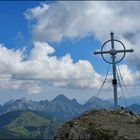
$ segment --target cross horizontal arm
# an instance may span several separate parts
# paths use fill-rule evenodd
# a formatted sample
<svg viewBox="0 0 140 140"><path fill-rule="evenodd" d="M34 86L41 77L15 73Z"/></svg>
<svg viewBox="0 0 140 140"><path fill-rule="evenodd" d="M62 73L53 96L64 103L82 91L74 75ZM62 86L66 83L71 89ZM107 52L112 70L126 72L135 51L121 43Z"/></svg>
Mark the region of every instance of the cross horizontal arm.
<svg viewBox="0 0 140 140"><path fill-rule="evenodd" d="M134 52L134 50L132 49L127 49L123 50L116 50L116 53L120 53L129 52Z"/></svg>
<svg viewBox="0 0 140 140"><path fill-rule="evenodd" d="M111 52L109 51L96 51L92 53L96 54L94 55L99 54L106 54Z"/></svg>
<svg viewBox="0 0 140 140"><path fill-rule="evenodd" d="M126 52L124 53L129 52L134 52L134 50L132 49L127 49L123 50L113 50L113 53L112 50L106 51L98 51L92 52L96 55L97 54L108 54L108 53L112 55L116 55L118 53L122 53Z"/></svg>

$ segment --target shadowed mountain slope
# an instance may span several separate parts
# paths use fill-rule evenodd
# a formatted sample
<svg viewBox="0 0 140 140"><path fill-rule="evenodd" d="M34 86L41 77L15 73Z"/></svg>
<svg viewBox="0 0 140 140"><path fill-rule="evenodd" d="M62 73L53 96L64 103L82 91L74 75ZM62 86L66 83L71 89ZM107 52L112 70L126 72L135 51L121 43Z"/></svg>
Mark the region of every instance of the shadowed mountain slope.
<svg viewBox="0 0 140 140"><path fill-rule="evenodd" d="M56 131L61 124L61 123L43 115L43 114L39 112L29 111L11 111L13 112L9 112L1 116L0 117L0 138L12 139L13 138L52 138L52 137L56 132Z"/></svg>

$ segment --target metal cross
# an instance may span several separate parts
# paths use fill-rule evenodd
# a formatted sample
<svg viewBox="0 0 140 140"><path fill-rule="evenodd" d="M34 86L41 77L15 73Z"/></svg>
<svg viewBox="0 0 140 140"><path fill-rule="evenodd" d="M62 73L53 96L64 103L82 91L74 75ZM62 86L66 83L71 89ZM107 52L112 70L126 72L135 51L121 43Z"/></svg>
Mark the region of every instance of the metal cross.
<svg viewBox="0 0 140 140"><path fill-rule="evenodd" d="M126 49L123 43L120 41L116 39L114 39L114 33L112 32L109 34L111 35L111 39L105 42L102 46L101 51L96 51L94 52L95 56L97 54L101 54L102 57L104 61L106 61L108 63L112 64L113 76L112 85L113 83L114 97L114 109L117 110L118 108L118 103L117 90L117 86L116 71L116 63L118 63L123 60L123 59L125 56L126 52L131 52L131 53L135 50L131 49ZM123 47L125 49L120 50L116 50L114 44L115 41L120 43ZM107 50L103 51L104 46L109 42L111 42L111 49L106 51ZM112 58L112 62L109 61L105 59L104 54L109 54L113 57L110 58ZM116 61L116 55L119 53L123 53L123 56L120 60Z"/></svg>

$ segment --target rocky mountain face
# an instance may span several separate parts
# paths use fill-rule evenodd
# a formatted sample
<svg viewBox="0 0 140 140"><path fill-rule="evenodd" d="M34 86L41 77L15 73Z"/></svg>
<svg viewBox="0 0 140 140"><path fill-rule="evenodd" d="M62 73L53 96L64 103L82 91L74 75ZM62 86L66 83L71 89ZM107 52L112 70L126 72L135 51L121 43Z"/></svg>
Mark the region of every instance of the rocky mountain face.
<svg viewBox="0 0 140 140"><path fill-rule="evenodd" d="M70 119L78 116L85 110L82 105L81 105L74 99L70 100L63 95L59 95L50 102L46 110L46 114L51 115L49 116L53 116L53 118L61 120L63 119L64 120L68 120Z"/></svg>
<svg viewBox="0 0 140 140"><path fill-rule="evenodd" d="M31 110L36 110L40 111L43 110L41 111L46 110L44 109L48 106L49 102L48 100L41 101L37 102L37 101L28 100L25 98L21 98L23 99L11 100L3 105L1 108L0 112L2 115L5 111L6 112L17 110L28 110L26 109Z"/></svg>
<svg viewBox="0 0 140 140"><path fill-rule="evenodd" d="M117 111L105 110L95 110L89 111L83 114L79 117L78 118L68 122L60 128L59 128L58 132L54 138L55 140L68 139L87 139L85 140L92 139L98 139L102 140L109 139L140 139L140 116L138 116L132 113L122 109Z"/></svg>
<svg viewBox="0 0 140 140"><path fill-rule="evenodd" d="M61 124L59 121L56 121L51 118L45 116L41 113L40 112L28 111L23 111L19 110L21 111L15 111L9 112L1 116L0 117L0 138L3 139L26 139L24 138L31 139L52 139L53 136L56 132L59 126L60 128Z"/></svg>
<svg viewBox="0 0 140 140"><path fill-rule="evenodd" d="M78 117L79 115L87 110L89 110L95 108L99 109L103 108L107 108L112 105L109 101L104 101L98 98L94 97L93 97L89 100L83 105L79 104L76 99L74 99L70 100L63 95L59 95L56 97L51 101L46 100L40 101L36 101L28 100L25 98L20 99L16 100L12 100L6 103L2 106L0 106L0 115L1 115L8 112L18 110L30 110L42 112L46 115L51 117L55 119L64 121L68 120L72 118Z"/></svg>
<svg viewBox="0 0 140 140"><path fill-rule="evenodd" d="M102 100L94 96L92 97L85 103L84 107L88 109L88 110L95 109L93 108L97 109L110 108L114 105L109 101L105 100Z"/></svg>

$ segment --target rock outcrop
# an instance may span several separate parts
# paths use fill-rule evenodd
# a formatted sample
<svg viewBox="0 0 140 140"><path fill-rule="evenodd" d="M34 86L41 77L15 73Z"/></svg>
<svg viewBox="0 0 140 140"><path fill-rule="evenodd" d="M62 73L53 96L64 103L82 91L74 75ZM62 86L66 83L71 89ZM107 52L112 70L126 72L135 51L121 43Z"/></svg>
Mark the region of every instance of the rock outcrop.
<svg viewBox="0 0 140 140"><path fill-rule="evenodd" d="M55 140L64 139L86 139L84 140L93 139L103 139L101 140L110 139L140 139L140 116L138 116L130 112L123 109L121 109L117 111L107 110L93 110L85 113L80 116L80 117L68 122L58 130L58 132L54 138Z"/></svg>

